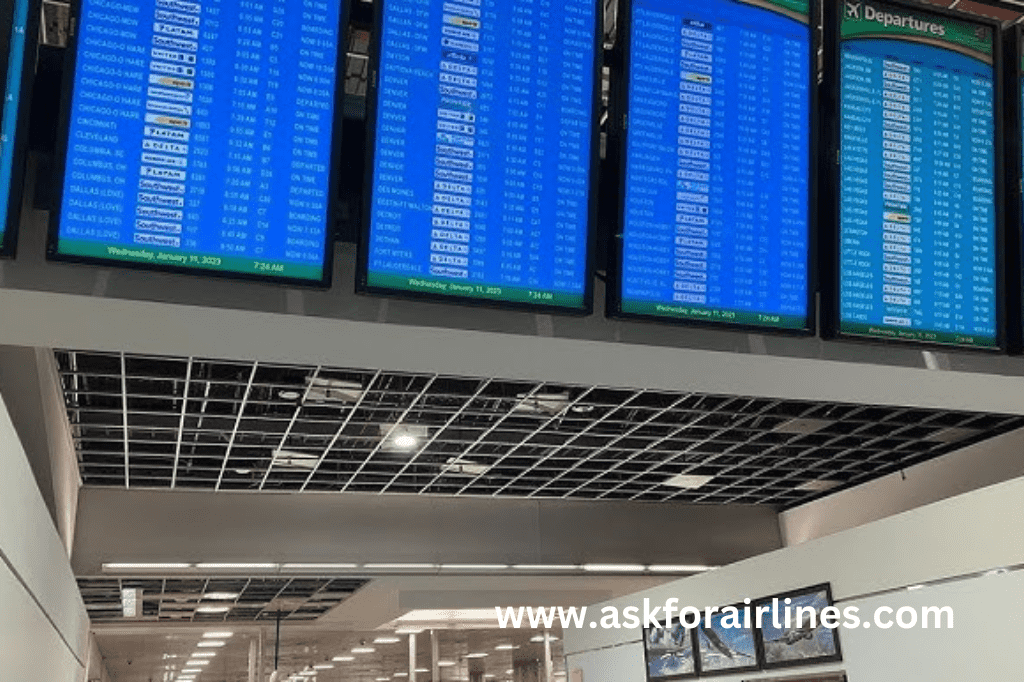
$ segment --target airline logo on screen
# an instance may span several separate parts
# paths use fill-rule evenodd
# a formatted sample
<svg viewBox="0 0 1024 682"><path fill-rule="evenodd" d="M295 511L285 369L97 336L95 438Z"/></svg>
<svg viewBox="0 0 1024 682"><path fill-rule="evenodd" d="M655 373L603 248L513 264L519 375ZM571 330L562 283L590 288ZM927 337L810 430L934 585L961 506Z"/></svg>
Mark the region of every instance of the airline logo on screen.
<svg viewBox="0 0 1024 682"><path fill-rule="evenodd" d="M876 21L886 27L896 26L902 28L909 28L921 32L941 36L945 36L945 27L941 24L925 21L909 15L899 15L880 10L873 6L862 2L852 2L845 0L846 18L859 20Z"/></svg>

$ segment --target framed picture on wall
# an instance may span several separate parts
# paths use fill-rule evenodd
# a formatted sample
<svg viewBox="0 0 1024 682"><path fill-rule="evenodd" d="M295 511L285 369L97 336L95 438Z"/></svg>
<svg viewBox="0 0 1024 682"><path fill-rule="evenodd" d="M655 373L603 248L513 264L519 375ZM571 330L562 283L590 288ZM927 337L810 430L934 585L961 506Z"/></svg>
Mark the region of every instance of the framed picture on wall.
<svg viewBox="0 0 1024 682"><path fill-rule="evenodd" d="M701 676L757 670L759 666L752 627L745 627L744 605L740 604L733 607L726 607L714 614L708 619L703 619L697 631L696 643L698 672Z"/></svg>
<svg viewBox="0 0 1024 682"><path fill-rule="evenodd" d="M824 626L821 622L822 610L833 605L830 585L827 583L759 599L754 602L754 614L759 607L770 609L761 617L760 627L756 631L758 654L762 667L770 669L837 661L842 660L838 631Z"/></svg>
<svg viewBox="0 0 1024 682"><path fill-rule="evenodd" d="M694 643L695 629L691 629L676 621L670 621L668 627L647 627L644 631L644 650L648 682L656 682L697 677Z"/></svg>

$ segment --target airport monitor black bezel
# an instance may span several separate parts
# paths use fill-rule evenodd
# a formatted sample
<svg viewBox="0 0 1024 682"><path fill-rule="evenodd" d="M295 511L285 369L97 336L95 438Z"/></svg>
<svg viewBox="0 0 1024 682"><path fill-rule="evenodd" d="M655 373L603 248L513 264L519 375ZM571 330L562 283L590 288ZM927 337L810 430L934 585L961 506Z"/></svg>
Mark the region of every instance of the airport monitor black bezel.
<svg viewBox="0 0 1024 682"><path fill-rule="evenodd" d="M25 39L17 107L15 114L17 118L15 126L9 184L6 195L0 196L0 200L7 202L6 219L0 239L0 258L15 258L18 235L24 199L26 164L28 154L29 112L31 104L39 30L41 8L39 0L25 0L27 4L27 13L25 29ZM0 72L5 79L10 65L10 44L7 54L3 55L3 63ZM12 3L12 13L16 7L16 3Z"/></svg>
<svg viewBox="0 0 1024 682"><path fill-rule="evenodd" d="M650 672L650 654L648 642L648 633L654 628L644 623L643 632L643 642L645 673L645 678L647 682L669 682L675 680L686 679L690 679L698 677L698 667L697 632L699 624L695 627L686 627L688 636L691 642L691 648L694 664L694 668L693 672L651 677ZM679 622L679 618L668 619L665 629L671 628L675 622Z"/></svg>
<svg viewBox="0 0 1024 682"><path fill-rule="evenodd" d="M984 346L855 334L841 330L840 267L841 259L840 214L841 207L840 118L841 61L839 29L845 0L826 0L823 19L824 77L824 96L831 123L828 139L823 146L830 161L821 171L829 188L830 201L827 212L827 229L822 231L826 260L823 264L822 298L822 336L826 338L880 345L890 345L947 351L952 350L989 354L1005 352L1007 343L1005 330L1006 310L1005 280L1006 266L1003 175L1004 163L1004 125L1001 115L1003 104L1003 63L1000 43L1002 32L1001 25L997 20L938 7L925 6L901 0L871 0L877 4L916 14L937 16L991 29L993 53L993 187L995 222L995 295L996 341L994 346Z"/></svg>
<svg viewBox="0 0 1024 682"><path fill-rule="evenodd" d="M829 655L812 658L770 663L766 660L764 647L763 630L759 626L760 620L756 617L757 607L772 603L772 599L782 600L820 592L824 592L829 606L834 606L834 602L830 583L827 582L755 599L751 605L754 617L754 636L758 660L762 668L766 670L781 669L843 661L839 633L839 628L830 628L835 646L835 653Z"/></svg>
<svg viewBox="0 0 1024 682"><path fill-rule="evenodd" d="M598 183L598 172L600 160L600 128L598 121L600 116L603 54L603 4L598 0L591 0L594 4L594 24L592 77L591 136L589 154L587 224L585 248L583 301L580 306L562 306L528 302L517 302L494 298L485 298L383 287L369 285L368 280L373 201L375 195L374 178L378 104L380 89L379 77L384 14L388 0L376 0L374 4L374 21L369 56L366 108L366 142L364 178L364 191L356 269L356 293L428 302L456 304L538 313L551 313L570 316L585 316L593 313L594 265L597 227Z"/></svg>
<svg viewBox="0 0 1024 682"><path fill-rule="evenodd" d="M328 289L331 285L334 263L334 244L335 222L341 200L338 189L342 157L341 143L344 97L345 51L343 42L347 33L349 0L337 0L340 6L339 19L329 176L327 187L322 273L320 279L287 277L228 270L140 262L62 253L60 249L60 225L66 176L71 117L81 21L82 3L90 0L71 0L69 45L66 50L54 177L55 195L50 217L46 258L51 261L138 270L165 272L195 276L211 277L307 288Z"/></svg>
<svg viewBox="0 0 1024 682"><path fill-rule="evenodd" d="M818 99L818 46L816 26L819 20L819 2L811 0L809 4L808 31L808 137L807 249L805 261L807 284L805 325L801 328L792 328L711 320L704 320L664 315L639 314L623 311L623 299L622 292L627 171L629 85L632 15L632 1L626 2L621 19L619 38L623 46L623 64L619 94L614 103L617 124L623 128L619 146L619 209L616 218L616 229L611 244L606 293L606 315L612 318L745 332L764 333L803 337L812 336L816 333L817 247L819 187L820 108ZM726 0L738 4L748 4L738 0Z"/></svg>

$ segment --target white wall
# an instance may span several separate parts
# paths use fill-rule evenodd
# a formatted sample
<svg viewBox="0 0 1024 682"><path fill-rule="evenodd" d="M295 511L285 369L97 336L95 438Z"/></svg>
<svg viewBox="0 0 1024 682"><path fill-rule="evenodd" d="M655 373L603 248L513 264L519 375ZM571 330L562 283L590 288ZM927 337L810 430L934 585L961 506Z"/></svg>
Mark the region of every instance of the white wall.
<svg viewBox="0 0 1024 682"><path fill-rule="evenodd" d="M1024 482L1024 478L1003 483L692 577L592 607L587 621L604 605L642 605L645 597L658 604L673 596L694 607L718 606L824 582L832 583L834 599L843 606L858 605L862 614L880 604L894 607L922 604L954 607L954 633L933 630L885 631L874 629L839 630L844 656L843 663L804 668L799 671L848 670L850 682L954 681L1019 682L1024 678L1024 667L1015 655L1024 639L1024 629L1019 606L1024 600L1024 572L960 580L909 592L900 588L1024 563ZM594 668L596 676L584 677L584 682L601 682L607 676L597 671L615 669L614 682L644 682L644 667L636 664L641 630L584 629L565 629L565 648L569 668ZM595 661L608 658L610 651L622 651L624 663L595 666ZM734 682L772 675L751 673L714 678L722 682ZM895 592L870 597L887 589Z"/></svg>
<svg viewBox="0 0 1024 682"><path fill-rule="evenodd" d="M24 451L11 422L5 405L0 397L0 544L0 680L43 680L55 682L75 682L84 679L87 654L89 621L74 579L67 554L31 471Z"/></svg>

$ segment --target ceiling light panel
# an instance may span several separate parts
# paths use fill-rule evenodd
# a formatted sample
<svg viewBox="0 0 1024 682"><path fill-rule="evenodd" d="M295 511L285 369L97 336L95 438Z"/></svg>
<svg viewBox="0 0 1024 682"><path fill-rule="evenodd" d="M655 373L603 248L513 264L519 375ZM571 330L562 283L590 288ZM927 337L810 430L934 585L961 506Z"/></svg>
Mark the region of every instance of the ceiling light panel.
<svg viewBox="0 0 1024 682"><path fill-rule="evenodd" d="M62 350L56 353L84 484L92 486L264 491L398 493L456 496L768 504L786 509L1024 426L1024 417L1011 415L556 384L494 378L456 377L374 370ZM835 482L826 490L816 481Z"/></svg>
<svg viewBox="0 0 1024 682"><path fill-rule="evenodd" d="M84 576L77 579L80 591L92 622L116 622L124 619L120 601L121 589L142 589L141 616L147 620L202 623L216 627L216 623L251 622L274 622L280 610L282 620L288 622L314 621L347 599L369 581L364 577L322 577L241 575L237 577L215 576L155 576L147 574L92 577ZM228 630L210 631L208 638L223 639L232 635ZM211 594L224 597L228 594L238 595L232 599L210 599Z"/></svg>

